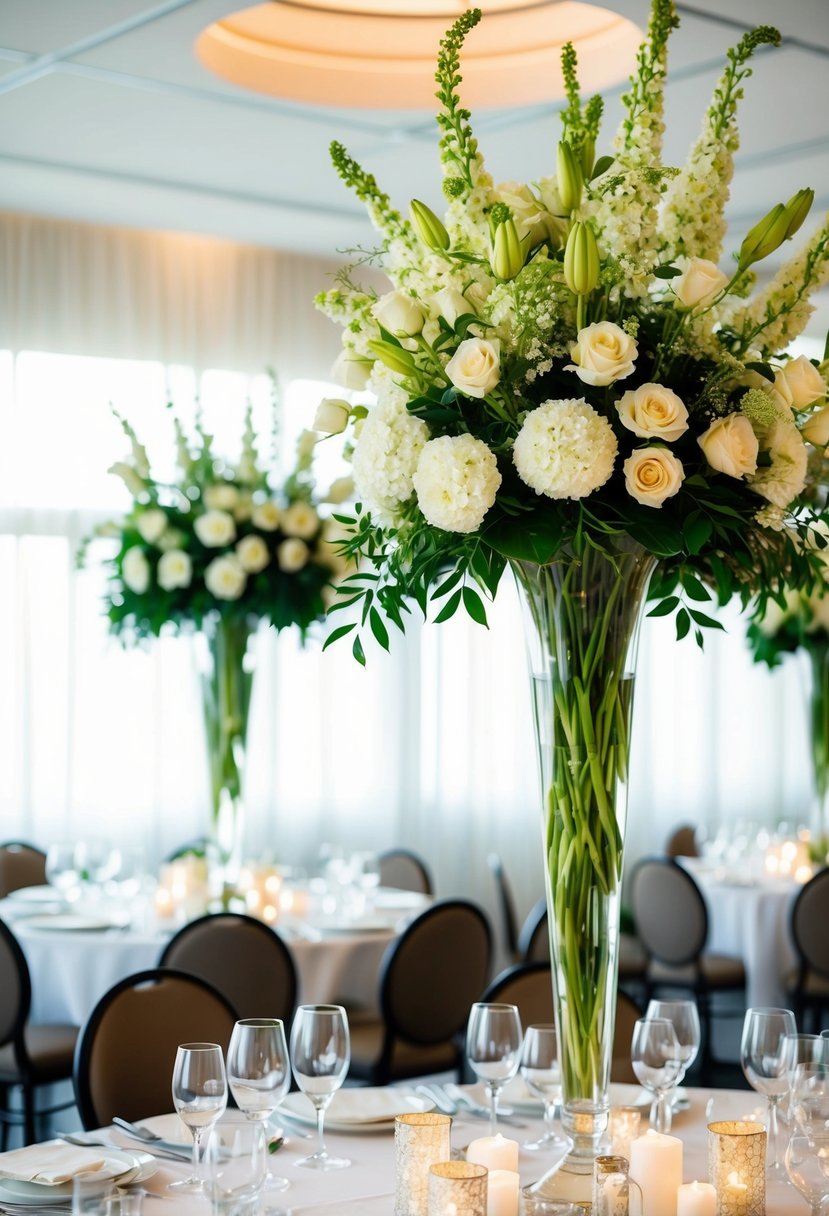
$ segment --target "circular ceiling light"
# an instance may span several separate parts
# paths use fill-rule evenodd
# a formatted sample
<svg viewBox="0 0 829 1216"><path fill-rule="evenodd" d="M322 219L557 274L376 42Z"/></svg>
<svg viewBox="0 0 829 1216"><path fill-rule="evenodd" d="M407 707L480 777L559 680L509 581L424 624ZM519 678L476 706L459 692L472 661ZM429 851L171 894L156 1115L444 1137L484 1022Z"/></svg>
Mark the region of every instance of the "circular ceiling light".
<svg viewBox="0 0 829 1216"><path fill-rule="evenodd" d="M208 27L196 41L196 53L205 66L226 80L256 91L311 104L390 109L434 109L434 71L439 42L451 23L471 5L458 0L272 0L231 14ZM573 0L478 0L484 19L467 37L463 49L461 94L465 105L476 108L526 105L560 99L564 96L559 59L562 44L572 41L578 54L580 83L585 92L596 92L629 76L643 33L634 23L606 9Z"/></svg>

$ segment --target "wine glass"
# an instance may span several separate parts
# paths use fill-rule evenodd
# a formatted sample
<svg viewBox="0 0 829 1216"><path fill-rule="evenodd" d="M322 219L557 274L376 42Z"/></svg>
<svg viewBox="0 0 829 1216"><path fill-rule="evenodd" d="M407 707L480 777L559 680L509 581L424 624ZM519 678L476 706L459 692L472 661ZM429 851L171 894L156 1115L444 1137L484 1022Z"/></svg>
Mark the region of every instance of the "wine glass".
<svg viewBox="0 0 829 1216"><path fill-rule="evenodd" d="M178 1046L172 1080L172 1094L174 1106L180 1118L190 1130L193 1137L192 1173L187 1179L170 1183L168 1188L186 1192L201 1192L204 1188L200 1173L205 1144L215 1124L227 1107L227 1083L221 1046L211 1043L189 1043Z"/></svg>
<svg viewBox="0 0 829 1216"><path fill-rule="evenodd" d="M523 1142L523 1148L531 1150L570 1150L573 1142L556 1134L553 1128L555 1109L561 1098L561 1073L558 1055L556 1029L553 1024L536 1024L528 1027L525 1033L521 1057L520 1071L529 1092L541 1099L544 1105L544 1133L538 1140Z"/></svg>
<svg viewBox="0 0 829 1216"><path fill-rule="evenodd" d="M829 1196L829 1137L825 1136L812 1139L806 1136L794 1135L789 1141L785 1151L785 1169L792 1183L808 1203L813 1216L819 1216L824 1211L823 1204Z"/></svg>
<svg viewBox="0 0 829 1216"><path fill-rule="evenodd" d="M222 1124L223 1137L214 1134L207 1146L205 1159L209 1181L212 1216L239 1216L258 1211L258 1202L265 1185L267 1169L267 1149L262 1122Z"/></svg>
<svg viewBox="0 0 829 1216"><path fill-rule="evenodd" d="M796 1064L792 1070L790 1096L790 1111L803 1133L811 1137L829 1136L829 1068L823 1061Z"/></svg>
<svg viewBox="0 0 829 1216"><path fill-rule="evenodd" d="M795 1017L790 1009L754 1007L747 1010L744 1021L741 1044L741 1066L750 1086L767 1099L767 1176L785 1181L785 1171L782 1160L778 1114L779 1101L789 1092L789 1082L787 1069L786 1036L796 1033Z"/></svg>
<svg viewBox="0 0 829 1216"><path fill-rule="evenodd" d="M227 1063L228 1084L232 1095L245 1118L259 1127L264 1141L265 1137L264 1127L289 1089L291 1069L283 1022L278 1019L260 1019L241 1019L235 1023L228 1050ZM267 1172L267 1184L270 1189L283 1190L289 1186L288 1179Z"/></svg>
<svg viewBox="0 0 829 1216"><path fill-rule="evenodd" d="M350 1159L331 1156L326 1149L324 1139L324 1114L335 1093L343 1084L350 1062L350 1041L346 1011L338 1005L302 1005L297 1008L291 1031L291 1062L297 1084L310 1100L316 1112L318 1142L316 1151L294 1163L299 1166L324 1170L347 1167L351 1165Z"/></svg>
<svg viewBox="0 0 829 1216"><path fill-rule="evenodd" d="M522 1030L518 1007L508 1004L479 1002L472 1005L467 1026L466 1051L469 1064L479 1079L485 1083L489 1091L490 1107L490 1127L492 1136L497 1133L497 1107L499 1094L504 1085L516 1075L521 1060Z"/></svg>
<svg viewBox="0 0 829 1216"><path fill-rule="evenodd" d="M46 877L49 884L57 889L63 898L68 901L76 898L80 891L80 872L75 843L57 842L48 846L45 867Z"/></svg>
<svg viewBox="0 0 829 1216"><path fill-rule="evenodd" d="M701 1042L701 1033L699 1017L696 1002L689 1000L666 1001L653 999L648 1003L645 1018L661 1018L669 1020L673 1025L680 1048L680 1055L683 1065L677 1084L681 1083L697 1057Z"/></svg>
<svg viewBox="0 0 829 1216"><path fill-rule="evenodd" d="M631 1052L632 1065L635 1075L643 1087L654 1094L650 1112L650 1125L658 1132L665 1133L670 1132L672 1117L669 1095L683 1072L684 1066L680 1045L672 1022L665 1018L646 1018L637 1019L634 1027Z"/></svg>

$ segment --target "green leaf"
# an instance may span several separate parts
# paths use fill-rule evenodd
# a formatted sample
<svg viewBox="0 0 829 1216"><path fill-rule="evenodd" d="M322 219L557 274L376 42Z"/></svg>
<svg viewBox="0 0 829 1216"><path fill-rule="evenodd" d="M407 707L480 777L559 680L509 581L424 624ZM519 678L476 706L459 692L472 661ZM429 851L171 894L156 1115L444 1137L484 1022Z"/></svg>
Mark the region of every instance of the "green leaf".
<svg viewBox="0 0 829 1216"><path fill-rule="evenodd" d="M631 519L628 524L628 530L629 534L655 556L664 558L676 556L682 552L682 535L678 528L668 522L648 521L641 519Z"/></svg>
<svg viewBox="0 0 829 1216"><path fill-rule="evenodd" d="M682 272L678 267L670 265L665 265L657 267L652 273L656 278L667 280L680 276Z"/></svg>
<svg viewBox="0 0 829 1216"><path fill-rule="evenodd" d="M354 638L352 649L352 655L362 666L366 667L366 660L364 650L359 635Z"/></svg>
<svg viewBox="0 0 829 1216"><path fill-rule="evenodd" d="M433 591L430 597L433 601L447 594L456 586L463 576L463 571L460 569L456 569Z"/></svg>
<svg viewBox="0 0 829 1216"><path fill-rule="evenodd" d="M370 625L373 635L381 647L387 651L389 650L389 636L388 631L377 609L373 607L370 612L369 617Z"/></svg>
<svg viewBox="0 0 829 1216"><path fill-rule="evenodd" d="M689 598L698 602L706 603L710 601L711 595L698 578L686 570L683 570L680 581L683 588Z"/></svg>
<svg viewBox="0 0 829 1216"><path fill-rule="evenodd" d="M537 512L529 512L515 519L502 519L495 522L486 529L485 538L495 551L510 559L528 561L543 565L555 556L562 543L564 523L553 515L543 515Z"/></svg>
<svg viewBox="0 0 829 1216"><path fill-rule="evenodd" d="M457 590L449 599L435 618L435 623L440 623L447 620L453 616L459 607L461 600L461 591Z"/></svg>
<svg viewBox="0 0 829 1216"><path fill-rule="evenodd" d="M689 614L696 624L708 628L718 629L724 632L724 625L720 622L695 609L689 609Z"/></svg>
<svg viewBox="0 0 829 1216"><path fill-rule="evenodd" d="M463 600L464 606L469 616L477 623L487 627L488 625L485 608L480 596L472 587L466 586L463 589Z"/></svg>
<svg viewBox="0 0 829 1216"><path fill-rule="evenodd" d="M688 552L693 555L698 554L711 537L713 530L713 525L710 519L700 513L694 513L684 522L683 533Z"/></svg>
<svg viewBox="0 0 829 1216"><path fill-rule="evenodd" d="M609 167L614 163L614 157L607 155L600 157L596 160L590 180L594 180L606 172Z"/></svg>
<svg viewBox="0 0 829 1216"><path fill-rule="evenodd" d="M773 369L765 362L756 361L744 364L747 369L757 372L767 380L773 383L775 379L775 374Z"/></svg>
<svg viewBox="0 0 829 1216"><path fill-rule="evenodd" d="M646 614L650 617L658 617L670 615L679 605L680 601L677 596L671 596L664 599Z"/></svg>
<svg viewBox="0 0 829 1216"><path fill-rule="evenodd" d="M691 622L688 612L682 607L677 614L676 619L676 637L677 641L681 641L689 633Z"/></svg>

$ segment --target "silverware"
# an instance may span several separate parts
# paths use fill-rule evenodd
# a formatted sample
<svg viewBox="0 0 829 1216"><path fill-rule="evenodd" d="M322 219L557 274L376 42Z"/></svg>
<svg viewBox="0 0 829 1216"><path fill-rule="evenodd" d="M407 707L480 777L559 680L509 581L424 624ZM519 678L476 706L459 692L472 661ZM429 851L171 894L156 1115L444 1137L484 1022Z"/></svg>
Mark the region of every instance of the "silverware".
<svg viewBox="0 0 829 1216"><path fill-rule="evenodd" d="M420 1084L416 1086L416 1092L422 1095L433 1102L439 1111L451 1116L456 1115L458 1111L458 1106L456 1102L448 1097L448 1096L439 1086L435 1085Z"/></svg>
<svg viewBox="0 0 829 1216"><path fill-rule="evenodd" d="M465 1112L473 1117L481 1119L490 1119L491 1115L490 1109L474 1101L468 1094L455 1084L447 1083L444 1088L447 1095L458 1102ZM498 1110L497 1121L516 1128L526 1128L527 1124L513 1116L513 1111L511 1107Z"/></svg>
<svg viewBox="0 0 829 1216"><path fill-rule="evenodd" d="M83 1138L67 1133L57 1133L59 1139L71 1144L81 1147L102 1147L119 1150L120 1146L108 1141L100 1139ZM191 1163L192 1155L184 1149L179 1149L172 1151L154 1147L150 1153L151 1156L167 1160ZM148 1142L138 1139L139 1143L146 1145L145 1151L149 1151ZM119 1151L131 1151L122 1149Z"/></svg>

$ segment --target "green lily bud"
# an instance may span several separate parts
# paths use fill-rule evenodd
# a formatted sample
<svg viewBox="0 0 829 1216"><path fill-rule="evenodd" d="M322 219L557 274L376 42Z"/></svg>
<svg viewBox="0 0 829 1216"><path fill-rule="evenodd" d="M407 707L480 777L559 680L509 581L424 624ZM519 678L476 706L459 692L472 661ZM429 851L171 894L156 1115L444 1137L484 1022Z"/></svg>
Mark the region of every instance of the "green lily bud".
<svg viewBox="0 0 829 1216"><path fill-rule="evenodd" d="M372 353L385 365L398 374L409 375L416 370L416 363L411 353L403 348L382 340L369 340L367 344Z"/></svg>
<svg viewBox="0 0 829 1216"><path fill-rule="evenodd" d="M777 249L785 238L789 220L786 209L782 203L778 203L756 224L751 228L741 244L738 260L738 269L743 270L753 263L761 260Z"/></svg>
<svg viewBox="0 0 829 1216"><path fill-rule="evenodd" d="M448 232L442 222L428 206L416 199L412 199L410 206L411 219L420 240L430 251L437 253L445 252L450 247L450 240Z"/></svg>
<svg viewBox="0 0 829 1216"><path fill-rule="evenodd" d="M595 140L589 136L585 136L581 150L581 167L584 179L588 181L591 180L593 168L595 161Z"/></svg>
<svg viewBox="0 0 829 1216"><path fill-rule="evenodd" d="M595 235L590 225L581 221L576 221L572 226L566 243L564 257L564 274L568 287L575 295L588 296L597 286L600 273L600 260Z"/></svg>
<svg viewBox="0 0 829 1216"><path fill-rule="evenodd" d="M490 260L491 269L496 278L503 280L514 279L523 267L525 255L513 220L510 218L496 227L491 247Z"/></svg>
<svg viewBox="0 0 829 1216"><path fill-rule="evenodd" d="M578 207L581 201L584 180L581 164L571 144L566 141L559 141L557 149L557 183L558 191L565 213L569 214Z"/></svg>
<svg viewBox="0 0 829 1216"><path fill-rule="evenodd" d="M798 191L786 204L785 208L789 221L784 239L788 239L794 235L804 222L814 200L814 190L805 188Z"/></svg>

